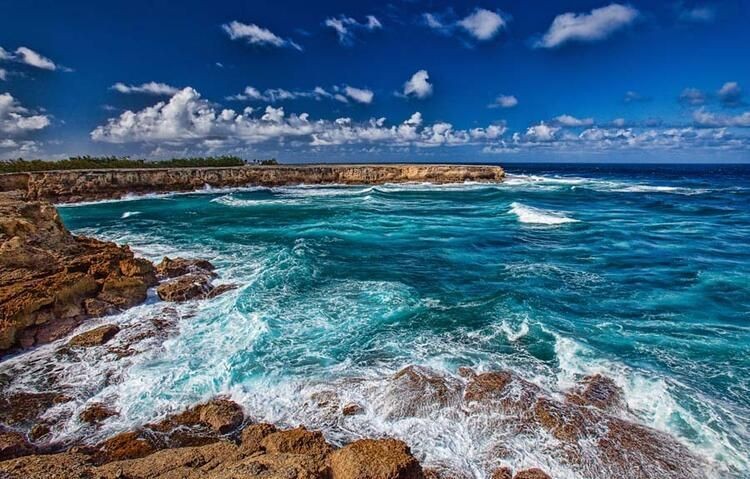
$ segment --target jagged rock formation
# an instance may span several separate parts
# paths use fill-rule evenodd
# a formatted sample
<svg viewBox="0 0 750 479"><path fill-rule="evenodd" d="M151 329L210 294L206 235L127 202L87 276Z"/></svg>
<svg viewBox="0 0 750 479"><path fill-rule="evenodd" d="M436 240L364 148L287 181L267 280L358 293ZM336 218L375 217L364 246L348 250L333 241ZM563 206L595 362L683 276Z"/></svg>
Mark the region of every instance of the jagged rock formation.
<svg viewBox="0 0 750 479"><path fill-rule="evenodd" d="M196 190L207 185L213 187L237 187L250 185L269 186L304 184L372 184L414 182L445 183L471 181L498 182L504 178L504 171L499 166L394 164L390 165L304 165L254 166L223 168L194 168L70 171L16 173L0 175L0 191L21 191L28 200L46 200L56 202L72 202L121 197L129 193L143 193Z"/></svg>
<svg viewBox="0 0 750 479"><path fill-rule="evenodd" d="M71 234L63 225L55 208L46 202L26 202L7 196L0 196L0 354L13 348L25 348L62 338L88 318L131 307L144 301L148 287L156 284L155 269L149 261L135 257L128 247ZM98 331L106 335L113 332Z"/></svg>

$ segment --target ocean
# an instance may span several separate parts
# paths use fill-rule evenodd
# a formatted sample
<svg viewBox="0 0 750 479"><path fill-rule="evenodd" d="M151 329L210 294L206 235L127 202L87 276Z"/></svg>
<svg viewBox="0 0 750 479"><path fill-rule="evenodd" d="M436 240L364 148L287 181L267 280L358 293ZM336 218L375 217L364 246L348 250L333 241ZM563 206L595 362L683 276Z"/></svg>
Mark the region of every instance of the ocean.
<svg viewBox="0 0 750 479"><path fill-rule="evenodd" d="M122 413L93 432L73 418L57 436L103 437L219 394L231 395L256 420L321 429L329 440L340 444L359 437L390 435L406 440L423 465L441 465L471 477L486 477L498 462L496 447L501 444L509 451L503 460L515 467L542 466L558 478L592 477L561 461L550 438L509 434L449 405L428 408L415 415L399 414L398 398L389 393L388 378L407 365L421 365L455 379L461 365L480 371L507 369L559 396L585 376L599 372L611 377L624 390L628 419L673 435L708 462L714 477L747 477L750 458L750 165L673 165L509 164L504 184L261 187L141 197L60 207L64 223L74 232L130 245L138 254L158 262L164 255L207 258L217 266L218 282L238 284L238 288L211 300L174 304L160 302L152 295L147 303L101 322L117 322L135 332L152 318L177 317L168 336L146 338L135 346L137 353L121 359L92 349L73 359L54 354L54 344L12 358L0 367L24 368L28 389L40 389L33 371L55 370L79 399L78 408L96 400L111 404ZM322 411L315 398L332 390L344 401L362 405L365 413L345 418Z"/></svg>

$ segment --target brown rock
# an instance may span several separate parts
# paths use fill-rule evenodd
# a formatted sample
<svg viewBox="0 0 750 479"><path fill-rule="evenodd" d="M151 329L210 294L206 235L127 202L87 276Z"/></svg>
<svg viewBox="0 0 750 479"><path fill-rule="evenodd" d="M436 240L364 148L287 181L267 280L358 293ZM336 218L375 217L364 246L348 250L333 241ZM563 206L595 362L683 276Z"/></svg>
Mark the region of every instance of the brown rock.
<svg viewBox="0 0 750 479"><path fill-rule="evenodd" d="M270 434L261 440L261 445L267 453L296 454L318 456L324 456L333 451L333 447L328 444L319 431L309 431L302 427L299 428L277 432Z"/></svg>
<svg viewBox="0 0 750 479"><path fill-rule="evenodd" d="M156 271L159 277L167 279L185 275L191 273L205 273L213 271L215 268L209 261L198 259L190 259L178 258L172 259L165 257L156 267Z"/></svg>
<svg viewBox="0 0 750 479"><path fill-rule="evenodd" d="M513 479L552 479L550 476L540 469L536 468L529 469L523 470L516 473Z"/></svg>
<svg viewBox="0 0 750 479"><path fill-rule="evenodd" d="M80 413L79 417L81 420L90 424L97 424L111 417L118 415L116 411L108 407L101 403L95 403L88 406L85 410Z"/></svg>
<svg viewBox="0 0 750 479"><path fill-rule="evenodd" d="M494 470L491 475L491 479L512 479L513 475L512 476L512 471L510 467L501 467Z"/></svg>
<svg viewBox="0 0 750 479"><path fill-rule="evenodd" d="M35 453L35 448L31 445L23 434L16 432L4 432L0 431L0 461L3 461Z"/></svg>
<svg viewBox="0 0 750 479"><path fill-rule="evenodd" d="M239 285L233 284L222 284L212 288L206 296L207 299L211 299L216 297L229 291L237 289Z"/></svg>
<svg viewBox="0 0 750 479"><path fill-rule="evenodd" d="M96 446L96 451L94 455L94 461L98 464L102 464L110 462L144 457L151 454L159 449L158 445L149 437L137 431L130 431L115 435Z"/></svg>
<svg viewBox="0 0 750 479"><path fill-rule="evenodd" d="M153 269L146 260L135 259L129 248L88 238L72 235L63 225L54 207L47 203L22 201L12 195L0 194L0 354L17 347L30 347L59 339L67 335L87 318L110 313L116 307L124 309L144 301L147 285L153 283Z"/></svg>
<svg viewBox="0 0 750 479"><path fill-rule="evenodd" d="M480 374L472 377L465 390L464 397L465 401L482 401L499 398L505 392L505 388L511 383L512 376L509 372L504 371L500 372L493 372Z"/></svg>
<svg viewBox="0 0 750 479"><path fill-rule="evenodd" d="M35 442L42 438L51 432L51 429L49 424L42 422L43 423L38 423L33 426L30 430L28 435L30 440L35 441Z"/></svg>
<svg viewBox="0 0 750 479"><path fill-rule="evenodd" d="M5 424L14 426L29 425L35 422L37 418L49 409L59 404L69 401L69 397L63 394L52 392L33 393L25 392L17 392L0 396L0 422Z"/></svg>
<svg viewBox="0 0 750 479"><path fill-rule="evenodd" d="M440 374L428 368L417 366L408 366L395 374L389 386L388 394L394 398L393 406L388 414L396 417L417 416L420 412L432 410L437 407L444 407L450 404L458 403L460 399L461 384L458 380Z"/></svg>
<svg viewBox="0 0 750 479"><path fill-rule="evenodd" d="M206 427L215 433L222 434L228 433L240 426L244 419L244 414L241 407L233 401L221 398L218 398L205 403L197 405L181 413L169 417L158 423L145 426L154 431L168 433L180 427Z"/></svg>
<svg viewBox="0 0 750 479"><path fill-rule="evenodd" d="M119 326L111 324L98 327L80 334L72 338L68 343L69 346L74 347L87 347L98 346L104 344L114 337L120 330Z"/></svg>
<svg viewBox="0 0 750 479"><path fill-rule="evenodd" d="M407 445L401 441L393 439L382 439L378 440L365 439L354 442L334 452L330 456L331 479L423 479L424 477L422 469L418 461L412 455Z"/></svg>
<svg viewBox="0 0 750 479"><path fill-rule="evenodd" d="M349 403L343 406L342 413L344 416L348 416L360 414L364 411L362 407L358 404L354 403Z"/></svg>
<svg viewBox="0 0 750 479"><path fill-rule="evenodd" d="M250 425L244 428L241 434L241 442L243 450L250 454L263 449L262 440L271 434L277 432L277 428L270 424L261 423Z"/></svg>
<svg viewBox="0 0 750 479"><path fill-rule="evenodd" d="M600 374L585 377L581 386L579 389L566 395L566 399L572 403L581 405L592 406L602 410L614 410L623 407L624 403L622 389L611 379Z"/></svg>
<svg viewBox="0 0 750 479"><path fill-rule="evenodd" d="M32 455L6 461L0 463L0 477L4 479L87 479L92 478L91 468L88 462L88 456L81 454L71 454L65 453L50 455Z"/></svg>
<svg viewBox="0 0 750 479"><path fill-rule="evenodd" d="M204 298L212 291L211 281L211 277L206 274L193 273L179 277L178 278L162 284L157 287L157 293L160 299L167 301L179 302L197 298Z"/></svg>

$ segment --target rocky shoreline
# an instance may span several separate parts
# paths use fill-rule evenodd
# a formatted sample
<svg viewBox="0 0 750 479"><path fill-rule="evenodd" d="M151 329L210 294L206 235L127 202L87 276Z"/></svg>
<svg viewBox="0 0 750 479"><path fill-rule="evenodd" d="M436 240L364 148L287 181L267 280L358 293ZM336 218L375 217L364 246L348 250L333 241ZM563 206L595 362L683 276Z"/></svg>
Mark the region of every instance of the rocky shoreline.
<svg viewBox="0 0 750 479"><path fill-rule="evenodd" d="M85 398L73 398L56 382L54 369L46 373L46 390L31 392L8 387L21 371L0 371L0 478L84 477L89 478L290 478L335 479L464 478L465 473L434 464L422 465L404 441L390 438L360 439L348 444L330 444L321 433L300 427L289 429L253 420L253 413L226 397L215 398L175 414L101 440L82 438L59 443L50 432L59 426L52 411ZM198 259L166 258L157 265L134 255L128 247L74 235L65 228L52 204L32 199L41 197L63 202L83 198L79 189L63 193L53 188L47 172L42 186L0 195L0 356L63 339L88 320L130 308L145 301L152 287L161 301L183 301L213 297L233 289L233 285L213 285L216 275L210 262ZM560 395L552 393L510 371L478 371L460 367L453 376L413 364L386 378L383 393L399 404L391 414L419 418L438 408L454 408L457 413L488 419L482 427L499 428L517 436L549 440L556 447L551 451L569 469L587 477L674 478L704 478L707 465L677 439L633 421L620 388L609 378L599 375L585 377L579 386ZM69 338L53 352L57 355L75 355L97 348L122 360L138 352L135 346L146 337L166 339L173 331L173 318L150 318L150 330L129 336L120 326L98 319L94 326ZM512 452L498 442L493 468L484 473L494 479L543 479L559 471L532 468L510 469ZM334 389L307 399L322 414L342 420L363 413L367 405L341 401ZM121 413L105 403L89 403L76 417L94 431ZM130 188L91 190L91 195L123 195ZM434 170L424 169L408 175L412 182ZM352 181L366 181L369 169ZM179 184L192 189L197 185L188 182ZM502 179L502 169L491 173ZM127 335L123 344L111 345ZM337 175L335 183L345 182Z"/></svg>
<svg viewBox="0 0 750 479"><path fill-rule="evenodd" d="M345 184L349 185L415 182L450 183L471 181L480 182L501 182L505 174L500 166L466 165L439 165L381 164L377 165L295 165L194 168L103 170L79 170L0 174L0 191L20 191L27 200L44 200L56 203L71 203L85 201L120 198L128 194L139 194L197 190L205 187L220 188L251 186L276 186L306 184Z"/></svg>

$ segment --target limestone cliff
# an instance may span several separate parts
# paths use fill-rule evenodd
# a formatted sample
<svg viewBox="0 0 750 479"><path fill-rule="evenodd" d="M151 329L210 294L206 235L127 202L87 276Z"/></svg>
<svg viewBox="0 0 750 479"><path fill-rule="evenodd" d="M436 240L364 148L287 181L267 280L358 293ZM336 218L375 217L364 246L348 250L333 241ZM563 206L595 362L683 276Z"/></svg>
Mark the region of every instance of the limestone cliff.
<svg viewBox="0 0 750 479"><path fill-rule="evenodd" d="M500 182L504 176L504 171L499 166L465 165L429 165L395 164L391 165L303 165L253 166L222 168L196 168L62 171L19 173L0 175L0 191L20 190L28 200L47 200L55 202L71 202L122 197L129 193L143 193L177 191L188 191L205 187L237 187L250 185L271 186L302 184L370 184L418 182L446 183L472 181L483 182Z"/></svg>

